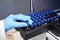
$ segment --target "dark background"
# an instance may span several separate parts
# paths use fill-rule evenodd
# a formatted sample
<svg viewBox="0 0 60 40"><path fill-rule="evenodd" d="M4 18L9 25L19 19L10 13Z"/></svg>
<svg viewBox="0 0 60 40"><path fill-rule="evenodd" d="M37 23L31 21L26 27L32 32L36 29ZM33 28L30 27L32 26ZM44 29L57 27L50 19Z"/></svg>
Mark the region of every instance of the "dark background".
<svg viewBox="0 0 60 40"><path fill-rule="evenodd" d="M40 11L48 9L54 9L52 10L59 9L60 7L60 0L33 0L34 2L34 11Z"/></svg>
<svg viewBox="0 0 60 40"><path fill-rule="evenodd" d="M14 14L24 13L27 14L25 13L30 13L30 0L0 0L0 19L3 19L8 16L8 15L13 13ZM40 11L48 9L59 9L60 7L60 0L33 0L34 6L34 11Z"/></svg>

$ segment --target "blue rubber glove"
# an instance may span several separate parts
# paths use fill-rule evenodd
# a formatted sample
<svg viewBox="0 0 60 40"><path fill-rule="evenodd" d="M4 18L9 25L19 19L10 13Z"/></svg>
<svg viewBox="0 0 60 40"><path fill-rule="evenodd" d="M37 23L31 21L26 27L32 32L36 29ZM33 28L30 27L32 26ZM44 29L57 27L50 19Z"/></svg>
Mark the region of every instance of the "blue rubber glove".
<svg viewBox="0 0 60 40"><path fill-rule="evenodd" d="M7 31L13 28L18 28L27 27L29 23L30 26L33 22L34 21L32 21L30 16L27 16L22 14L14 15L12 14L10 15L6 18L4 19L5 31ZM20 20L24 22L18 22L15 20ZM27 21L27 22L26 23L26 21Z"/></svg>

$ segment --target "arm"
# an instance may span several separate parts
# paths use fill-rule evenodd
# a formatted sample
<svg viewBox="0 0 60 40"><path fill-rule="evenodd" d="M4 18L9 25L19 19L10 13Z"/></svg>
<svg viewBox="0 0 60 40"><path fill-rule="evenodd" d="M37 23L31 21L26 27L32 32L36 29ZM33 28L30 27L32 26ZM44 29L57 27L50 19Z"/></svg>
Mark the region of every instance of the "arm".
<svg viewBox="0 0 60 40"><path fill-rule="evenodd" d="M4 20L0 20L0 40L6 40L5 31L4 26L4 22L3 24Z"/></svg>

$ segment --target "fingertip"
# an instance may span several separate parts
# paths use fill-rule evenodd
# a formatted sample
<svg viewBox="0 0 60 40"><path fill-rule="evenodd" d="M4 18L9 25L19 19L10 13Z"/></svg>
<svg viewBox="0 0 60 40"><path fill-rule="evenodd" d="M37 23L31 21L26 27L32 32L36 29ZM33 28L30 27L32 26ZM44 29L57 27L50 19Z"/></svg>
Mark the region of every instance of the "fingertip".
<svg viewBox="0 0 60 40"><path fill-rule="evenodd" d="M32 25L33 21L31 19L29 22L29 25Z"/></svg>
<svg viewBox="0 0 60 40"><path fill-rule="evenodd" d="M21 24L20 22L20 27L27 27L29 25L27 23L23 22Z"/></svg>
<svg viewBox="0 0 60 40"><path fill-rule="evenodd" d="M28 24L26 23L24 23L24 26L28 26Z"/></svg>

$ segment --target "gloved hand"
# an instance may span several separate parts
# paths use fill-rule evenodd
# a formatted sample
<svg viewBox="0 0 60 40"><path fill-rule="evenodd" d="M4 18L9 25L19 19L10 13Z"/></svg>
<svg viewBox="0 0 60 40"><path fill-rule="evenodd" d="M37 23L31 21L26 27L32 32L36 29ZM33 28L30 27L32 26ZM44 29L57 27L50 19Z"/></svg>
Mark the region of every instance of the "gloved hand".
<svg viewBox="0 0 60 40"><path fill-rule="evenodd" d="M28 26L28 24L31 25L33 21L32 21L30 16L27 16L22 14L14 15L12 14L10 15L6 18L4 19L5 31L7 31L13 28L20 28ZM15 20L20 20L24 22L18 22ZM26 21L28 22L25 22Z"/></svg>

